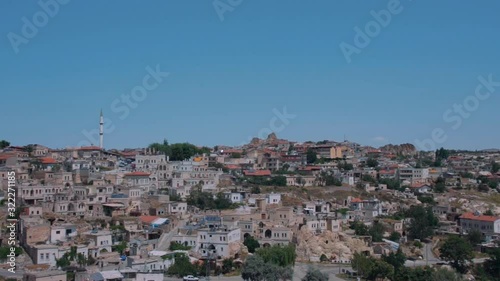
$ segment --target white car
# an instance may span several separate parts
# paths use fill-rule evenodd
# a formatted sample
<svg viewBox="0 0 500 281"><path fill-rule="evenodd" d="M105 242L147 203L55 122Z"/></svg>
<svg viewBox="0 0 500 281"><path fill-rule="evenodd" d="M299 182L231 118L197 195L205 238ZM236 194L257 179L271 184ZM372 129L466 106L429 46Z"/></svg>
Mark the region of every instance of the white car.
<svg viewBox="0 0 500 281"><path fill-rule="evenodd" d="M189 275L184 277L183 276L183 281L199 281L199 278L195 277L191 275Z"/></svg>

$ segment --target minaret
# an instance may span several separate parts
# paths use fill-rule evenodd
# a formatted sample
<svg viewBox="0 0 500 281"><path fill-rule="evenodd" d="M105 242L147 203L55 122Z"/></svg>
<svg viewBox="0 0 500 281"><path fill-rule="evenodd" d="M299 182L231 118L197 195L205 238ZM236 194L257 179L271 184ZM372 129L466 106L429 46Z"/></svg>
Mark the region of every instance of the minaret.
<svg viewBox="0 0 500 281"><path fill-rule="evenodd" d="M100 138L100 148L103 149L103 130L104 122L102 110L101 108L100 119L100 128L99 132Z"/></svg>

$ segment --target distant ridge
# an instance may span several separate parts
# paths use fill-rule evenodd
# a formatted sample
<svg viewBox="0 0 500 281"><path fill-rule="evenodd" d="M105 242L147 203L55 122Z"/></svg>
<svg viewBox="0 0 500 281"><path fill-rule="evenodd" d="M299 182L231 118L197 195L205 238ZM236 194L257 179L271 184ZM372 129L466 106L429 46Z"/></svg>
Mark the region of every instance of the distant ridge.
<svg viewBox="0 0 500 281"><path fill-rule="evenodd" d="M490 149L484 149L479 151L484 152L490 152L488 153L500 152L500 149L492 148Z"/></svg>

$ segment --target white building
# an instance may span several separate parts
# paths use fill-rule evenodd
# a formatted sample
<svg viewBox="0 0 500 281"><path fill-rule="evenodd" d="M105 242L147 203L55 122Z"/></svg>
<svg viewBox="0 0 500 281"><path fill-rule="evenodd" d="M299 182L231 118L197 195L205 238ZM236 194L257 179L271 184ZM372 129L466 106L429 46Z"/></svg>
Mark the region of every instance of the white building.
<svg viewBox="0 0 500 281"><path fill-rule="evenodd" d="M281 202L281 194L280 194L270 193L272 194L267 194L266 197L267 204L280 204Z"/></svg>
<svg viewBox="0 0 500 281"><path fill-rule="evenodd" d="M54 244L58 242L59 241L66 241L70 238L75 237L77 234L76 226L71 224L65 224L63 225L55 225L51 227L50 242Z"/></svg>
<svg viewBox="0 0 500 281"><path fill-rule="evenodd" d="M111 245L112 247L112 237L111 232L107 231L97 230L93 230L86 234L87 238L91 240L93 245L89 247L89 252L92 256L97 257L100 255L101 251L106 250L106 252L111 252L112 250Z"/></svg>
<svg viewBox="0 0 500 281"><path fill-rule="evenodd" d="M243 202L244 197L243 194L242 194L238 192L225 192L224 194L225 198L230 200L233 203L239 203Z"/></svg>
<svg viewBox="0 0 500 281"><path fill-rule="evenodd" d="M203 256L207 256L212 254L218 257L227 258L234 257L235 253L231 251L231 244L239 244L241 241L241 232L240 228L226 229L228 228L217 228L213 229L202 229L198 230L198 244L196 250Z"/></svg>
<svg viewBox="0 0 500 281"><path fill-rule="evenodd" d="M429 177L429 169L427 168L401 168L399 171L399 179L403 181L406 180L410 182L410 183L415 182L421 182L427 180Z"/></svg>
<svg viewBox="0 0 500 281"><path fill-rule="evenodd" d="M483 215L471 213L465 213L460 216L460 223L461 231L464 235L472 230L478 230L482 232L484 236L489 236L497 234L500 234L500 217Z"/></svg>

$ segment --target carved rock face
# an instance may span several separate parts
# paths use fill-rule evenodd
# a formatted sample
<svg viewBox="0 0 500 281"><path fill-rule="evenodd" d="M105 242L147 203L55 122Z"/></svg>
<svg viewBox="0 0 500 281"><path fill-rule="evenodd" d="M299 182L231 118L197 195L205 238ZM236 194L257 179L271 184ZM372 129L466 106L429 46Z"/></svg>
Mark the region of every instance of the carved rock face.
<svg viewBox="0 0 500 281"><path fill-rule="evenodd" d="M364 240L352 238L342 233L334 233L329 230L317 235L309 230L302 229L298 232L297 261L312 261L320 259L321 255L325 255L328 259L341 260L347 261L351 259L354 252L367 251L371 251Z"/></svg>

